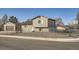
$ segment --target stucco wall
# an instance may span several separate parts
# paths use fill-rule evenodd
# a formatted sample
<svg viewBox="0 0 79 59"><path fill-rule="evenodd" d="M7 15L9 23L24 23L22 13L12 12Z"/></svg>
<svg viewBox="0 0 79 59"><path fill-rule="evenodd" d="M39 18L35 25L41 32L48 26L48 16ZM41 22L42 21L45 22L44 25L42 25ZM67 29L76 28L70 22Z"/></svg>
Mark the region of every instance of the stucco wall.
<svg viewBox="0 0 79 59"><path fill-rule="evenodd" d="M56 29L59 30L65 30L65 27L58 26Z"/></svg>
<svg viewBox="0 0 79 59"><path fill-rule="evenodd" d="M5 24L4 25L4 31L6 31L6 26L13 26L14 27L14 31L16 31L15 27L17 26L13 23L9 22Z"/></svg>
<svg viewBox="0 0 79 59"><path fill-rule="evenodd" d="M40 17L33 20L33 26L36 27L48 27L48 18L44 17ZM41 22L42 23L38 23L39 19Z"/></svg>
<svg viewBox="0 0 79 59"><path fill-rule="evenodd" d="M55 26L55 21L53 20L48 20L48 27L52 27L55 28L56 24Z"/></svg>
<svg viewBox="0 0 79 59"><path fill-rule="evenodd" d="M49 32L49 29L48 28L44 28L43 27L42 32Z"/></svg>
<svg viewBox="0 0 79 59"><path fill-rule="evenodd" d="M22 32L32 32L32 25L22 25L21 28L22 28Z"/></svg>
<svg viewBox="0 0 79 59"><path fill-rule="evenodd" d="M35 32L44 32L49 32L49 28L41 28L41 31L38 29L40 28L35 28Z"/></svg>

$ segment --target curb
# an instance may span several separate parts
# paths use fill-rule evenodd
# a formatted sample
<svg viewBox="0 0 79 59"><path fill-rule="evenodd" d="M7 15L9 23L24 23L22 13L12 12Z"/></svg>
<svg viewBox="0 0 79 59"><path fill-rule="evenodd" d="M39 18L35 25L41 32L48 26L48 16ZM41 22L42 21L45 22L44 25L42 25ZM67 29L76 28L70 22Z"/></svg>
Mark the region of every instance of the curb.
<svg viewBox="0 0 79 59"><path fill-rule="evenodd" d="M56 38L45 38L39 37L35 37L23 36L18 36L6 35L0 35L0 37L11 38L24 39L37 40L49 41L53 41L66 42L78 42L79 40L79 38L74 39L70 39L64 38L65 39L61 38L62 39L58 38L60 39Z"/></svg>

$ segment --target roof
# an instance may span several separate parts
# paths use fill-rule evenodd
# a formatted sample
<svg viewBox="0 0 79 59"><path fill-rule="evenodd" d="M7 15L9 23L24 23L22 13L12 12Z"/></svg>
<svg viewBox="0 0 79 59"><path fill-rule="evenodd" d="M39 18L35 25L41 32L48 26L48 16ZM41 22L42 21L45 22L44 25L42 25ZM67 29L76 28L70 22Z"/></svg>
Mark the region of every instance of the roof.
<svg viewBox="0 0 79 59"><path fill-rule="evenodd" d="M9 22L17 25L21 25L21 23L17 23L9 21L5 23L5 24Z"/></svg>
<svg viewBox="0 0 79 59"><path fill-rule="evenodd" d="M16 24L14 22L8 21L5 23L4 24L11 22L10 23Z"/></svg>
<svg viewBox="0 0 79 59"><path fill-rule="evenodd" d="M55 19L49 18L48 19L48 20L55 21Z"/></svg>
<svg viewBox="0 0 79 59"><path fill-rule="evenodd" d="M32 25L32 21L27 21L25 22L20 23L23 25Z"/></svg>
<svg viewBox="0 0 79 59"><path fill-rule="evenodd" d="M37 16L31 19L33 20L40 17L46 17L44 16Z"/></svg>
<svg viewBox="0 0 79 59"><path fill-rule="evenodd" d="M49 20L55 21L55 19L50 18L43 16L37 16L31 19L33 20L40 17L44 17L48 19Z"/></svg>
<svg viewBox="0 0 79 59"><path fill-rule="evenodd" d="M64 27L64 24L62 23L58 24L55 25L57 26Z"/></svg>
<svg viewBox="0 0 79 59"><path fill-rule="evenodd" d="M45 17L46 16L37 16L33 18L32 19L25 22L22 22L22 25L32 25L32 20L33 20L40 17L44 17L48 19L49 20L56 21L54 19Z"/></svg>

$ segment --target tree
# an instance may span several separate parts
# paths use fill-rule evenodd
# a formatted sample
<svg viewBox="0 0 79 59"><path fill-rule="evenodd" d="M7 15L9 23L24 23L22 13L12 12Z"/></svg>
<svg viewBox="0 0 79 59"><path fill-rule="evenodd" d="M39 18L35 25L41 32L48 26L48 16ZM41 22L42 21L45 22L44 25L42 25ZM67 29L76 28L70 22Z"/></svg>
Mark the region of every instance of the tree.
<svg viewBox="0 0 79 59"><path fill-rule="evenodd" d="M56 24L63 24L62 18L56 18L55 21L56 19Z"/></svg>
<svg viewBox="0 0 79 59"><path fill-rule="evenodd" d="M55 18L56 20L56 22L62 22L62 18Z"/></svg>
<svg viewBox="0 0 79 59"><path fill-rule="evenodd" d="M77 24L77 29L79 29L79 11L76 16L76 20L78 21Z"/></svg>
<svg viewBox="0 0 79 59"><path fill-rule="evenodd" d="M8 20L8 16L5 14L2 18L1 20L3 24L7 22Z"/></svg>
<svg viewBox="0 0 79 59"><path fill-rule="evenodd" d="M19 22L18 21L18 19L14 16L10 16L9 21L15 23Z"/></svg>

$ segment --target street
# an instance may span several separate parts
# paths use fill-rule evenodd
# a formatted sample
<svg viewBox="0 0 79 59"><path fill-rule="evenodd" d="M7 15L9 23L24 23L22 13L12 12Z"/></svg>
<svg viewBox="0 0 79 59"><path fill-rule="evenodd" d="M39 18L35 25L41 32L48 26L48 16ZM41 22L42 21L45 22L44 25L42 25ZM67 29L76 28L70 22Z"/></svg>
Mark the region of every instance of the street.
<svg viewBox="0 0 79 59"><path fill-rule="evenodd" d="M47 41L33 40L28 40L30 39L26 40L28 39L23 40L25 39L21 39L7 38L0 38L0 50L78 50L79 48L79 42L53 42Z"/></svg>

